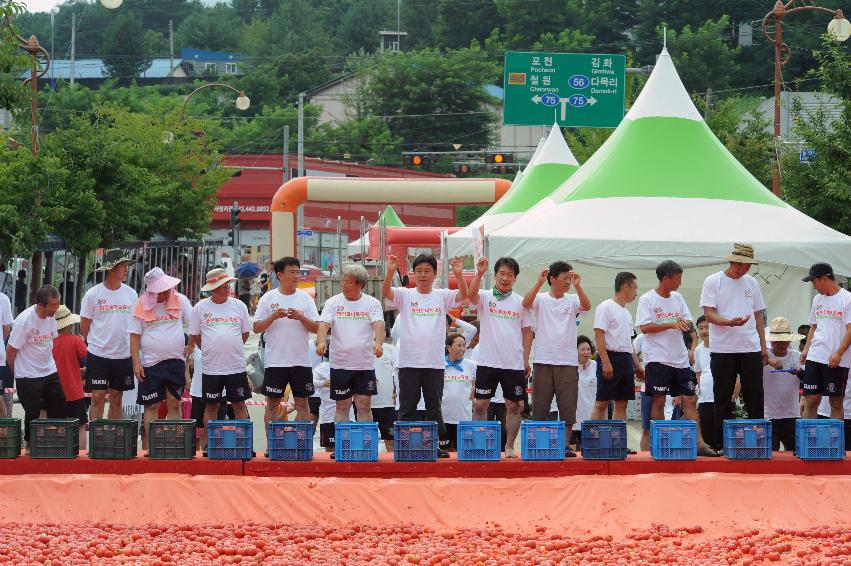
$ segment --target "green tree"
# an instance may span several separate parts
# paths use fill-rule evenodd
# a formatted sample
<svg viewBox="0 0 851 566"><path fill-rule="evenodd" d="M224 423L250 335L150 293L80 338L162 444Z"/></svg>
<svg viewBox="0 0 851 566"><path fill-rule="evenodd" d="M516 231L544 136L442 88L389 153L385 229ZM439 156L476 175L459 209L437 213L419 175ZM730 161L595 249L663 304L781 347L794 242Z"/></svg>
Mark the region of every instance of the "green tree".
<svg viewBox="0 0 851 566"><path fill-rule="evenodd" d="M395 10L391 19L391 12L389 3L376 2L372 0L355 0L342 17L337 38L339 47L346 53L354 52L363 49L368 52L376 51L379 46L379 31L395 28ZM389 25L392 19L393 24Z"/></svg>
<svg viewBox="0 0 851 566"><path fill-rule="evenodd" d="M819 80L823 92L832 96L838 101L840 114L837 120L823 108L813 112L805 110L798 105L792 109L795 120L794 130L803 140L803 147L815 150L815 156L810 163L800 163L797 153L786 154L783 160L783 192L790 204L819 221L845 234L851 234L851 128L851 60L847 48L825 37L822 48L815 55L819 65L811 74Z"/></svg>
<svg viewBox="0 0 851 566"><path fill-rule="evenodd" d="M556 36L566 29L578 27L575 15L567 10L565 0L530 0L521 4L514 0L494 0L498 12L505 24L502 30L504 34L507 46L512 49L528 49L538 40L541 35L549 33Z"/></svg>
<svg viewBox="0 0 851 566"><path fill-rule="evenodd" d="M687 90L691 92L703 92L708 88L715 90L730 88L733 77L737 74L738 70L735 60L740 48L732 48L724 34L729 27L729 17L723 16L716 21L708 20L694 31L690 25L686 25L679 33L673 30L668 30L668 47L679 74ZM659 29L660 37L663 30Z"/></svg>
<svg viewBox="0 0 851 566"><path fill-rule="evenodd" d="M123 12L106 31L101 52L104 65L110 77L117 78L130 78L138 76L149 67L152 59L149 45L146 39L141 20L131 12Z"/></svg>
<svg viewBox="0 0 851 566"><path fill-rule="evenodd" d="M323 24L320 12L306 0L290 0L277 8L267 21L255 20L243 30L240 46L243 52L260 60L268 60L270 56L320 51L329 54L332 43L330 34Z"/></svg>
<svg viewBox="0 0 851 566"><path fill-rule="evenodd" d="M331 68L322 51L318 49L301 53L284 53L270 62L253 63L248 65L246 75L238 81L239 88L243 89L251 99L253 112L257 112L265 105L279 105L297 101L298 94L327 81L332 78Z"/></svg>
<svg viewBox="0 0 851 566"><path fill-rule="evenodd" d="M454 0L438 0L437 5L437 19L435 25L435 32L437 44L445 48L460 48L469 46L473 41L482 42L489 37L494 28L504 26L504 19L497 9L496 2L492 0L476 0L469 2L458 2Z"/></svg>
<svg viewBox="0 0 851 566"><path fill-rule="evenodd" d="M218 4L208 8L200 8L193 10L175 31L175 42L177 48L191 48L220 51L232 51L237 49L239 44L239 35L241 26L237 24L239 17L234 8L223 4Z"/></svg>
<svg viewBox="0 0 851 566"><path fill-rule="evenodd" d="M12 2L0 5L0 108L8 109L16 116L20 115L28 100L28 93L20 81L19 77L22 72L30 67L31 61L29 57L21 52L17 45L17 41L14 35L15 29L11 29L4 24L7 16L11 18L22 12L24 5Z"/></svg>
<svg viewBox="0 0 851 566"><path fill-rule="evenodd" d="M399 165L403 138L393 136L387 122L373 116L338 124L323 124L311 129L309 139L306 144L306 151L313 155L328 159L340 159L374 163L380 165Z"/></svg>

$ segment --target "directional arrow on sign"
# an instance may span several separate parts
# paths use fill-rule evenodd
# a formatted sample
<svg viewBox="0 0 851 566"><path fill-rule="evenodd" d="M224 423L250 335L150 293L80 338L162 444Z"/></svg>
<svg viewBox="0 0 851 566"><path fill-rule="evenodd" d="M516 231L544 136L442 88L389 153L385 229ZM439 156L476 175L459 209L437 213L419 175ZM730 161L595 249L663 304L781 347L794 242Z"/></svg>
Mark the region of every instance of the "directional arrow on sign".
<svg viewBox="0 0 851 566"><path fill-rule="evenodd" d="M531 98L531 99L535 104L539 104L541 100L541 97L538 95L536 95Z"/></svg>
<svg viewBox="0 0 851 566"><path fill-rule="evenodd" d="M597 104L595 103L599 101L593 97L589 97L591 98L588 98L587 103L588 105L592 105Z"/></svg>

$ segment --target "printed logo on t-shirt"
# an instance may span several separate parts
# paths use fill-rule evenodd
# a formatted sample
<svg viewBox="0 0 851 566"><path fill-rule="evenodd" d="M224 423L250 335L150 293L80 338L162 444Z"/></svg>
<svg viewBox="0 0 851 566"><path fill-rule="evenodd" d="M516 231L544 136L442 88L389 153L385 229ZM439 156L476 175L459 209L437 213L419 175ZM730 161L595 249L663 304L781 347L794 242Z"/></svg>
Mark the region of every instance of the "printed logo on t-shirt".
<svg viewBox="0 0 851 566"><path fill-rule="evenodd" d="M747 287L744 291L744 295L746 298L750 298L753 296L753 292L752 289L748 288Z"/></svg>
<svg viewBox="0 0 851 566"><path fill-rule="evenodd" d="M657 323L676 322L680 317L682 313L674 312L666 312L660 307L654 307L653 311L655 315Z"/></svg>
<svg viewBox="0 0 851 566"><path fill-rule="evenodd" d="M453 383L457 382L466 383L473 381L473 378L469 376L461 374L446 374L444 378L445 383Z"/></svg>
<svg viewBox="0 0 851 566"><path fill-rule="evenodd" d="M279 303L272 303L270 306L271 310L274 311L278 310L282 308ZM303 314L303 313L304 312L299 309L291 308L292 311Z"/></svg>
<svg viewBox="0 0 851 566"><path fill-rule="evenodd" d="M97 305L95 310L100 313L107 314L130 314L131 305L127 304L109 304L107 299L102 298L97 300Z"/></svg>
<svg viewBox="0 0 851 566"><path fill-rule="evenodd" d="M521 316L521 312L506 309L502 309L498 308L498 304L494 301L489 301L488 304L489 309L489 313L491 317L499 319L514 320L520 320Z"/></svg>
<svg viewBox="0 0 851 566"><path fill-rule="evenodd" d="M369 321L369 312L363 311L347 311L345 305L340 305L337 307L336 318L337 320L356 321Z"/></svg>
<svg viewBox="0 0 851 566"><path fill-rule="evenodd" d="M421 308L418 306L418 302L411 302L411 312L412 316L419 317L425 317L430 318L437 317L441 316L442 312L440 308L441 307Z"/></svg>
<svg viewBox="0 0 851 566"><path fill-rule="evenodd" d="M209 312L203 314L203 324L209 327L221 328L224 327L237 327L240 323L240 318L236 316L215 316Z"/></svg>
<svg viewBox="0 0 851 566"><path fill-rule="evenodd" d="M830 320L842 322L844 313L840 310L834 310L824 309L822 304L817 304L815 308L815 315L818 320Z"/></svg>
<svg viewBox="0 0 851 566"><path fill-rule="evenodd" d="M31 337L28 341L33 344L38 344L50 341L52 337L51 333L44 334L40 334L38 328L33 328Z"/></svg>
<svg viewBox="0 0 851 566"><path fill-rule="evenodd" d="M170 313L166 313L166 314L158 316L153 320L144 321L146 328L151 328L159 326L166 324L172 324L177 322L181 318L180 314Z"/></svg>

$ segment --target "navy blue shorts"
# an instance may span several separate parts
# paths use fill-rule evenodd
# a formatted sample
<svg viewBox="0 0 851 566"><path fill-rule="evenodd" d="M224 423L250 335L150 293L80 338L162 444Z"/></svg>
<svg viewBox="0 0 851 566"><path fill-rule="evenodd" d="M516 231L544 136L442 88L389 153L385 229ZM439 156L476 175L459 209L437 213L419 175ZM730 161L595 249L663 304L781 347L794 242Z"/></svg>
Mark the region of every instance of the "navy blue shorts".
<svg viewBox="0 0 851 566"><path fill-rule="evenodd" d="M133 366L131 358L119 359L109 359L88 353L85 380L85 389L90 391L110 389L120 391L128 391L134 388Z"/></svg>
<svg viewBox="0 0 851 566"><path fill-rule="evenodd" d="M239 373L219 375L202 373L202 392L205 402L212 403L219 403L224 396L228 402L233 403L241 402L251 398L252 394L250 386L248 382L247 373L244 371ZM226 390L226 395L223 395L222 390Z"/></svg>
<svg viewBox="0 0 851 566"><path fill-rule="evenodd" d="M845 394L845 389L850 369L839 366L831 368L826 364L807 360L805 366L803 381L803 389L804 395L820 395L832 397L837 396L842 398Z"/></svg>
<svg viewBox="0 0 851 566"><path fill-rule="evenodd" d="M159 362L152 366L143 368L145 375L144 380L139 383L137 395L137 404L147 406L158 403L166 399L166 390L176 399L181 399L185 386L185 364L183 360L177 359L172 359Z"/></svg>
<svg viewBox="0 0 851 566"><path fill-rule="evenodd" d="M476 399L491 399L494 395L498 385L502 385L503 395L506 400L515 401L523 400L527 382L524 370L520 370L497 368L485 366L478 366L476 370L475 389L474 395Z"/></svg>
<svg viewBox="0 0 851 566"><path fill-rule="evenodd" d="M2 365L0 365L0 384L4 388L14 388L14 379L12 373L9 369L5 363ZM0 347L4 347L1 344Z"/></svg>
<svg viewBox="0 0 851 566"><path fill-rule="evenodd" d="M350 398L354 395L373 396L377 394L377 381L374 370L351 370L331 368L330 373L331 386L330 397L333 400L345 400Z"/></svg>
<svg viewBox="0 0 851 566"><path fill-rule="evenodd" d="M283 397L287 386L291 387L292 397L306 398L314 393L314 389L312 371L310 367L296 366L291 367L266 367L264 371L264 378L262 391L264 396L279 399Z"/></svg>
<svg viewBox="0 0 851 566"><path fill-rule="evenodd" d="M603 365L602 360L598 360L596 373L597 377L597 388L596 401L628 401L635 398L635 375L632 354L627 352L612 352L606 351L613 368L613 377L607 380L603 376Z"/></svg>
<svg viewBox="0 0 851 566"><path fill-rule="evenodd" d="M650 429L653 396L645 392L641 392L641 407L642 429L644 431L649 431Z"/></svg>
<svg viewBox="0 0 851 566"><path fill-rule="evenodd" d="M662 395L675 397L680 395L695 396L697 392L697 383L695 374L689 367L677 368L658 362L651 362L645 365L645 391L652 395Z"/></svg>

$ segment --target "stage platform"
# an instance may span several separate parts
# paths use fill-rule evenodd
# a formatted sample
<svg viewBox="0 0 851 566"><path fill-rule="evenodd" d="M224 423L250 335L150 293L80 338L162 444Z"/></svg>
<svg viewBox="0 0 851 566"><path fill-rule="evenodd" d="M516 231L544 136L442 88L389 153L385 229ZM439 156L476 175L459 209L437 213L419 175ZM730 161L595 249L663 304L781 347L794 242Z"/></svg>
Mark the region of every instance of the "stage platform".
<svg viewBox="0 0 851 566"><path fill-rule="evenodd" d="M459 461L454 457L433 462L394 462L392 454L381 454L378 462L336 462L325 453L316 453L312 461L274 462L262 456L246 461L210 460L200 455L191 460L151 460L144 456L126 460L89 459L83 451L77 459L33 459L25 455L15 459L0 459L0 475L45 474L104 474L127 475L169 473L192 475L226 475L264 477L415 478L516 478L578 476L618 476L622 475L716 473L817 476L832 475L851 475L851 460L833 461L803 461L788 452L776 452L771 460L729 460L725 458L699 458L694 461L654 461L648 453L639 453L621 461L584 460L580 457L556 461L526 461L519 459L504 459L494 462Z"/></svg>

